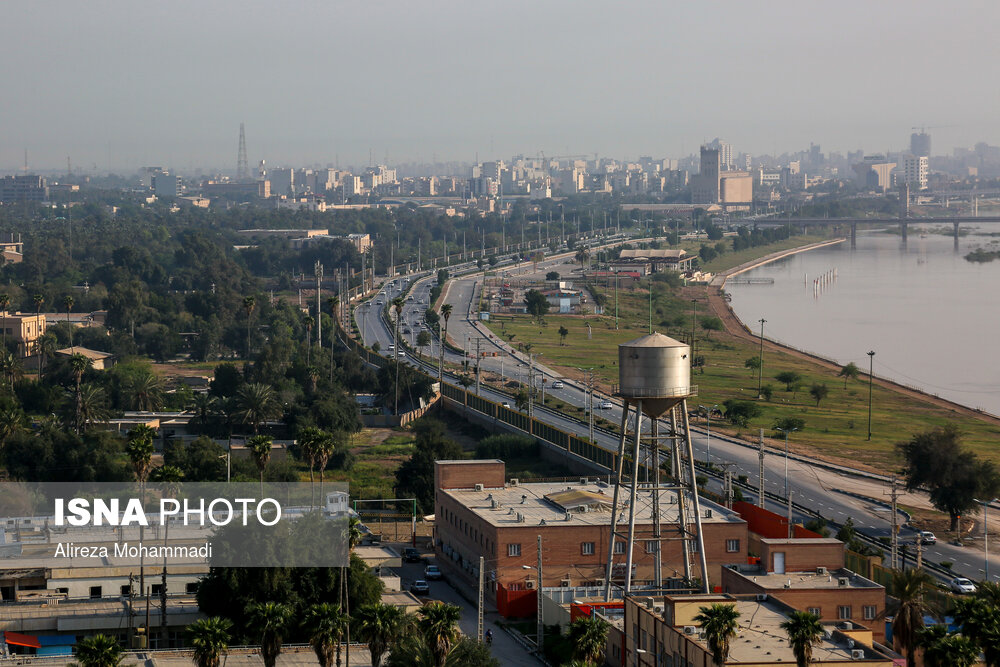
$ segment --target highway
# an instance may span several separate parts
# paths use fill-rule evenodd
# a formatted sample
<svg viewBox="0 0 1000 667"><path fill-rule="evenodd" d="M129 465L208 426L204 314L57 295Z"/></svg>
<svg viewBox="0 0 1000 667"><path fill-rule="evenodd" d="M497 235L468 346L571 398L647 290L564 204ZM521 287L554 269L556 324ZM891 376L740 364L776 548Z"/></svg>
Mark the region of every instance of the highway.
<svg viewBox="0 0 1000 667"><path fill-rule="evenodd" d="M795 503L820 514L838 527L851 518L858 529L877 539L891 535L891 516L887 505L839 492L852 489L870 498L882 497L887 504L889 484L850 474L842 474L823 465L792 457L788 462L788 488ZM483 276L478 274L450 280L445 300L453 306L448 333L452 343L464 348L467 340L482 339L481 350L501 354L480 358L482 371L504 375L527 382L527 365L524 355L516 353L477 324L472 310ZM710 443L705 431L692 427L696 460L732 465L734 476L745 476L752 490L758 488L758 448L713 434ZM399 292L400 281L397 277L395 287L386 287L366 304L360 305L354 310L367 347L378 341L385 355L393 333L379 315L378 301L386 303ZM975 549L939 543L922 547L924 559L933 562L950 561L956 573L978 580L983 579L983 553ZM429 290L436 278L429 276L415 281L402 316L414 339L428 304ZM563 380L563 387L546 391L569 405L585 407L586 393L583 387L536 363L534 369L537 387L539 374L544 374L548 388L557 380ZM765 456L765 490L774 496L785 497L785 458L770 451ZM589 428L584 421L535 405L534 417L565 431L587 438ZM539 263L538 273L555 270L568 277L571 259L555 258ZM617 451L617 436L596 429L595 440L600 447ZM899 544L908 544L911 565L914 552L915 530L904 526L899 535ZM621 423L621 406L618 400L612 400L613 408L595 411L614 423ZM493 401L514 403L511 397L484 385L480 390L483 397ZM784 516L787 510L785 502L770 498L766 502L767 508ZM438 343L435 339L433 363L423 364L414 359L409 360L436 375ZM446 354L446 361L459 364L464 357L449 350ZM518 268L508 267L506 271L534 272L531 263L525 263ZM1000 559L990 558L991 573L1000 573ZM794 510L795 521L804 521L813 517ZM757 494L744 488L743 495L748 500L755 500ZM689 411L696 410L700 400L696 397L688 405ZM719 491L722 484L713 479L708 488ZM446 378L455 383L456 377L446 372ZM594 396L595 409L603 398ZM905 515L900 514L899 523L905 523Z"/></svg>

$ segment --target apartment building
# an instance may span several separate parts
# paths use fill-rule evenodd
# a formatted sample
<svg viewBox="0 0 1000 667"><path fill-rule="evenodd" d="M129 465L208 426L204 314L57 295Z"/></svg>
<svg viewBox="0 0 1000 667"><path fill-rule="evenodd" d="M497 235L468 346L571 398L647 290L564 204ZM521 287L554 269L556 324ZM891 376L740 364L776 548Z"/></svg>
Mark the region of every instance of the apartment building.
<svg viewBox="0 0 1000 667"><path fill-rule="evenodd" d="M47 200L49 196L49 190L46 179L40 176L27 174L28 175L7 176L0 179L0 201L5 203L34 201L38 202Z"/></svg>
<svg viewBox="0 0 1000 667"><path fill-rule="evenodd" d="M46 318L44 314L27 314L19 312L0 312L0 325L4 330L7 341L13 341L17 344L18 352L21 357L27 357L35 354L38 340L46 331Z"/></svg>

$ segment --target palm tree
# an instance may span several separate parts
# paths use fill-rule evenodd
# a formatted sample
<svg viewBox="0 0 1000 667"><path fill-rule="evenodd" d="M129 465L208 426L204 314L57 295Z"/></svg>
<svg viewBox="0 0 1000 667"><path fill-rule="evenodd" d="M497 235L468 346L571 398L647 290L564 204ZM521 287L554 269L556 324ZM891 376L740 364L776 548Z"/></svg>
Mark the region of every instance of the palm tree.
<svg viewBox="0 0 1000 667"><path fill-rule="evenodd" d="M412 621L401 608L379 602L359 608L355 617L358 624L359 638L368 645L371 659L371 667L380 667L382 660L390 645L401 635L407 631Z"/></svg>
<svg viewBox="0 0 1000 667"><path fill-rule="evenodd" d="M75 302L73 295L65 295L62 300L63 309L67 312L67 325L69 326L70 313ZM74 353L73 344L73 328L69 327L70 341L71 343L71 353Z"/></svg>
<svg viewBox="0 0 1000 667"><path fill-rule="evenodd" d="M37 292L32 298L35 307L36 313L36 319L40 313L40 309L45 300L43 295Z"/></svg>
<svg viewBox="0 0 1000 667"><path fill-rule="evenodd" d="M153 451L153 441L156 431L151 427L144 425L138 425L129 431L127 435L126 453L130 460L136 480L144 486L149 476Z"/></svg>
<svg viewBox="0 0 1000 667"><path fill-rule="evenodd" d="M602 664L604 656L609 627L606 621L593 616L579 618L571 624L568 635L573 648L573 657L582 661L587 664Z"/></svg>
<svg viewBox="0 0 1000 667"><path fill-rule="evenodd" d="M846 390L848 379L857 379L861 370L852 361L841 368L841 369L837 376L844 378L844 387Z"/></svg>
<svg viewBox="0 0 1000 667"><path fill-rule="evenodd" d="M43 378L45 364L46 360L54 355L57 349L57 340L53 334L47 332L38 338L37 344L37 350L39 357L39 378Z"/></svg>
<svg viewBox="0 0 1000 667"><path fill-rule="evenodd" d="M2 333L3 351L6 351L6 317L10 304L10 296L7 294L0 294L0 310L3 314Z"/></svg>
<svg viewBox="0 0 1000 667"><path fill-rule="evenodd" d="M701 607L699 613L693 620L699 623L706 635L707 644L712 654L713 664L722 667L728 658L730 649L730 643L737 633L739 613L734 604L713 604L708 607Z"/></svg>
<svg viewBox="0 0 1000 667"><path fill-rule="evenodd" d="M200 619L186 627L190 645L194 648L194 661L197 667L220 667L222 657L228 653L232 621L219 617Z"/></svg>
<svg viewBox="0 0 1000 667"><path fill-rule="evenodd" d="M339 314L339 308L340 300L339 296L334 295L327 298L327 303L330 309L332 317L334 321L333 335L331 337L331 348L329 374L329 378L331 382L333 381L334 359L333 350L335 346L336 331L340 321Z"/></svg>
<svg viewBox="0 0 1000 667"><path fill-rule="evenodd" d="M77 433L93 423L106 423L111 415L106 403L105 395L101 387L89 383L81 386L77 398Z"/></svg>
<svg viewBox="0 0 1000 667"><path fill-rule="evenodd" d="M779 626L787 633L789 640L789 645L793 652L798 667L807 667L812 661L813 647L821 642L824 635L824 631L819 617L808 612L793 611L788 614L788 619Z"/></svg>
<svg viewBox="0 0 1000 667"><path fill-rule="evenodd" d="M920 633L920 647L924 649L923 660L924 667L971 667L978 662L980 650L971 639L958 633L948 633L944 627L938 626L933 626Z"/></svg>
<svg viewBox="0 0 1000 667"><path fill-rule="evenodd" d="M323 436L319 441L316 453L320 479L320 495L322 499L323 493L324 475L328 462L336 450L337 442L333 433L322 432Z"/></svg>
<svg viewBox="0 0 1000 667"><path fill-rule="evenodd" d="M76 406L76 418L75 429L77 434L79 435L82 423L81 418L82 404L81 406L82 396L81 383L84 372L90 368L92 364L91 359L79 354L73 354L70 358L69 363L70 367L73 372L75 380Z"/></svg>
<svg viewBox="0 0 1000 667"><path fill-rule="evenodd" d="M994 607L1000 607L1000 583L983 581L977 585L974 597L984 600Z"/></svg>
<svg viewBox="0 0 1000 667"><path fill-rule="evenodd" d="M300 431L297 439L301 456L307 463L309 467L310 479L310 483L311 489L314 484L314 470L317 460L321 440L324 434L321 430L315 427L305 427ZM312 498L312 504L315 505L315 498Z"/></svg>
<svg viewBox="0 0 1000 667"><path fill-rule="evenodd" d="M330 667L335 663L337 667L341 666L341 641L351 619L343 611L340 606L329 603L319 603L311 606L305 611L304 626L309 635L309 641L315 652L321 667Z"/></svg>
<svg viewBox="0 0 1000 667"><path fill-rule="evenodd" d="M287 605L275 602L253 603L247 608L248 624L252 630L261 634L261 654L265 667L274 667L277 659L281 652L282 638L291 615L291 609Z"/></svg>
<svg viewBox="0 0 1000 667"><path fill-rule="evenodd" d="M155 411L163 406L163 397L158 376L151 372L145 372L131 379L128 384L128 388L130 396L130 403L135 410L144 411Z"/></svg>
<svg viewBox="0 0 1000 667"><path fill-rule="evenodd" d="M973 642L983 651L987 667L996 667L1000 662L1000 620L996 607L980 595L977 589L977 596L973 597L954 600L954 616L956 625L960 626L962 634Z"/></svg>
<svg viewBox="0 0 1000 667"><path fill-rule="evenodd" d="M433 654L436 667L444 667L448 655L453 645L459 639L459 630L460 610L458 606L441 602L428 602L418 612L420 618L418 626Z"/></svg>
<svg viewBox="0 0 1000 667"><path fill-rule="evenodd" d="M256 435L247 440L247 447L255 463L259 470L261 494L263 498L263 485L264 473L270 459L272 444L272 440L269 436Z"/></svg>
<svg viewBox="0 0 1000 667"><path fill-rule="evenodd" d="M303 323L306 330L306 344L307 360L306 359L307 366L310 362L310 354L312 345L311 338L311 332L316 321L312 316L307 316L303 318Z"/></svg>
<svg viewBox="0 0 1000 667"><path fill-rule="evenodd" d="M11 392L13 390L13 386L15 379L23 374L23 368L19 359L13 354L5 350L0 350L0 373L7 378Z"/></svg>
<svg viewBox="0 0 1000 667"><path fill-rule="evenodd" d="M76 645L76 656L80 667L118 667L123 659L123 651L117 639L103 634L96 634L79 641Z"/></svg>
<svg viewBox="0 0 1000 667"><path fill-rule="evenodd" d="M251 324L251 317L255 307L255 296L248 296L243 299L243 309L245 310L247 318L246 354L246 360L250 359Z"/></svg>
<svg viewBox="0 0 1000 667"><path fill-rule="evenodd" d="M9 437L15 434L24 428L25 422L25 414L21 408L10 404L7 404L0 407L0 449L2 449Z"/></svg>
<svg viewBox="0 0 1000 667"><path fill-rule="evenodd" d="M191 407L195 412L200 432L204 432L208 424L209 416L213 414L218 407L219 402L217 398L206 392L202 392L194 395Z"/></svg>
<svg viewBox="0 0 1000 667"><path fill-rule="evenodd" d="M269 419L280 416L281 410L273 389L268 385L260 383L249 383L241 387L236 396L237 403L242 421L253 425L254 435L259 434L260 426Z"/></svg>
<svg viewBox="0 0 1000 667"><path fill-rule="evenodd" d="M448 324L452 311L452 305L446 303L440 308L440 313L444 320L444 333L441 339L440 349L439 374L439 381L443 380L443 368L444 350L446 345L447 337Z"/></svg>
<svg viewBox="0 0 1000 667"><path fill-rule="evenodd" d="M897 600L892 627L894 640L906 657L908 667L915 667L915 652L919 642L918 635L925 625L923 620L929 609L924 597L925 590L933 589L934 580L924 569L900 570L893 572L893 593Z"/></svg>

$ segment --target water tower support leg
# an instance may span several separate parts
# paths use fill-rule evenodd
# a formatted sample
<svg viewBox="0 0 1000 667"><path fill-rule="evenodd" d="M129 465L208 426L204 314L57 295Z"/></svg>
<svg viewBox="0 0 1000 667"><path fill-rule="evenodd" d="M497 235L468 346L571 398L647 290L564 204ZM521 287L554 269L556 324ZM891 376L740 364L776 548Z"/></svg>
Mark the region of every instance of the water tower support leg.
<svg viewBox="0 0 1000 667"><path fill-rule="evenodd" d="M697 485L694 464L693 446L690 432L686 400L681 403L681 409L684 428L692 494L694 507L694 524L703 583L702 592L706 594L710 592L709 576L705 551L701 519L700 501L697 492Z"/></svg>
<svg viewBox="0 0 1000 667"><path fill-rule="evenodd" d="M662 560L663 546L661 539L660 487L661 479L659 462L660 458L660 451L658 433L659 419L652 418L651 426L650 464L652 468L652 479L654 491L652 512L653 516L653 536L656 546L656 552L654 556L654 577L656 589L661 589L663 584L662 571Z"/></svg>
<svg viewBox="0 0 1000 667"><path fill-rule="evenodd" d="M634 435L634 447L630 448L633 457L632 464L632 473L630 481L630 494L628 528L628 533L626 549L626 567L624 575L625 579L625 592L627 593L631 591L633 555L635 532L635 515L641 435L642 415L642 402L640 398L636 404L636 417Z"/></svg>
<svg viewBox="0 0 1000 667"><path fill-rule="evenodd" d="M630 404L626 398L623 403L622 416L618 449L614 472L615 476L615 485L613 493L613 498L610 537L608 547L608 555L605 579L605 601L611 601L611 587L613 568L614 548L619 512L620 491L623 478L625 445L627 437L626 429Z"/></svg>
<svg viewBox="0 0 1000 667"><path fill-rule="evenodd" d="M687 581L692 580L691 557L691 552L687 528L687 501L683 492L684 475L677 418L677 407L675 406L669 410L671 445L672 472L677 491L678 520L677 525L681 539L682 558L684 569L684 576Z"/></svg>

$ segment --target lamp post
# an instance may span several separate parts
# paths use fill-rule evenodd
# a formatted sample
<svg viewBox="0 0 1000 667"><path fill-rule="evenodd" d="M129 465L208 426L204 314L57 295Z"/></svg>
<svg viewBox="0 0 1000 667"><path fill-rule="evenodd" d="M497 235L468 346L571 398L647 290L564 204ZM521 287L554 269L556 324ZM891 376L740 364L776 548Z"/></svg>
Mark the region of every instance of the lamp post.
<svg viewBox="0 0 1000 667"><path fill-rule="evenodd" d="M708 408L703 405L697 406L706 413L707 421L707 436L706 459L706 465L711 463L710 457L711 435L710 427L712 410L713 411L718 408L717 404Z"/></svg>
<svg viewBox="0 0 1000 667"><path fill-rule="evenodd" d="M758 400L760 400L762 396L761 392L762 386L763 358L763 339L764 325L766 321L763 317L759 321L761 325L759 357L760 362L758 380Z"/></svg>
<svg viewBox="0 0 1000 667"><path fill-rule="evenodd" d="M983 525L984 527L984 575L985 573L984 581L990 582L989 565L988 525L988 507L990 503L998 501L996 497L991 500L987 501L973 499L977 502L983 505L984 517Z"/></svg>
<svg viewBox="0 0 1000 667"><path fill-rule="evenodd" d="M866 352L870 359L869 386L868 415L868 431L867 440L870 441L872 436L872 396L873 374L873 358L876 352L872 351Z"/></svg>
<svg viewBox="0 0 1000 667"><path fill-rule="evenodd" d="M788 484L788 437L789 433L797 431L799 429L794 427L785 429L776 426L775 430L782 432L784 435L784 494L787 499L789 497Z"/></svg>

